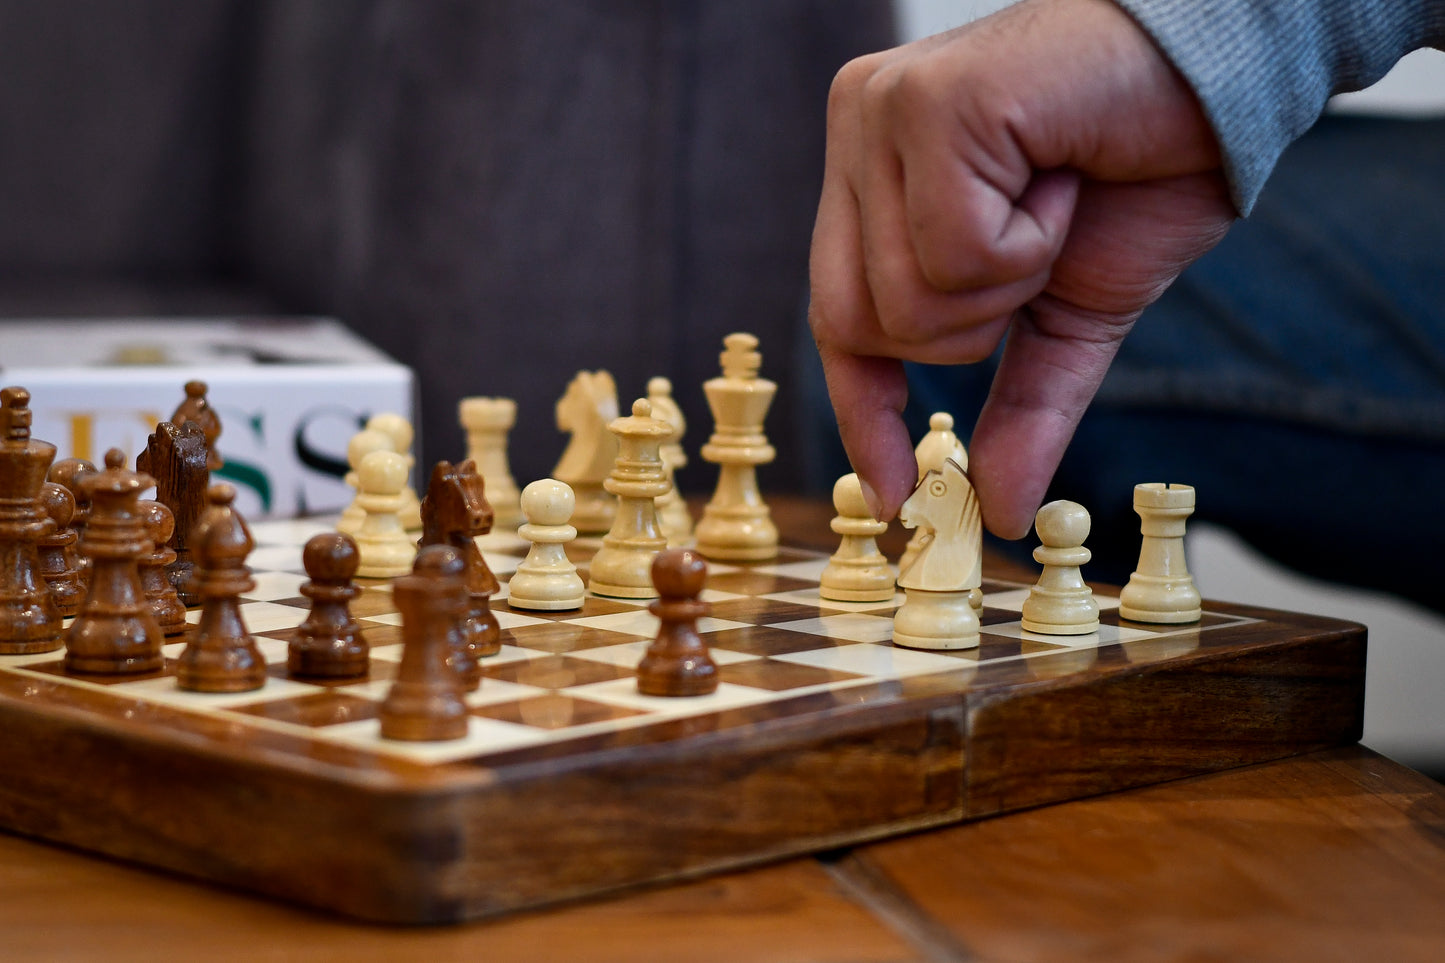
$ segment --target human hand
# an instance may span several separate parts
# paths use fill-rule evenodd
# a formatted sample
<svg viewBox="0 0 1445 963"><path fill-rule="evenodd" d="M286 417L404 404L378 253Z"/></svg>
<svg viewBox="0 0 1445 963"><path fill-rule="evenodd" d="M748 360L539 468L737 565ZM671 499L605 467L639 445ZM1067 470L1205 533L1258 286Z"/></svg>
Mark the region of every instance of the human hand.
<svg viewBox="0 0 1445 963"><path fill-rule="evenodd" d="M907 394L901 361L972 363L988 357L1007 332L1007 347L970 445L970 470L990 531L1012 539L1025 534L1075 428L1133 321L1186 267L1223 237L1234 217L1215 138L1191 90L1137 25L1108 0L1028 0L967 27L853 61L835 79L829 100L827 160L811 255L811 321L844 444L876 517L891 517L916 484L916 464L901 413Z"/></svg>

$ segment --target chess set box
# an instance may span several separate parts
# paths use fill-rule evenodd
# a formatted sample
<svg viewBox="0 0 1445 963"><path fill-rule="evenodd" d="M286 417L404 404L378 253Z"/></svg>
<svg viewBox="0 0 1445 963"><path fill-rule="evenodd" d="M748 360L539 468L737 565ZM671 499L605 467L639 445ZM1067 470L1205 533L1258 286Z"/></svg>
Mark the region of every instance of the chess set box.
<svg viewBox="0 0 1445 963"><path fill-rule="evenodd" d="M202 380L226 430L218 443L226 464L217 474L238 487L237 507L251 518L283 518L342 509L354 494L344 482L347 442L372 414L391 411L411 420L416 406L414 374L334 319L315 317L237 317L233 318L16 320L0 322L0 379L30 389L35 415L33 434L58 446L57 458L78 457L98 463L109 447L133 453L141 450L156 423L176 407L187 381Z"/></svg>

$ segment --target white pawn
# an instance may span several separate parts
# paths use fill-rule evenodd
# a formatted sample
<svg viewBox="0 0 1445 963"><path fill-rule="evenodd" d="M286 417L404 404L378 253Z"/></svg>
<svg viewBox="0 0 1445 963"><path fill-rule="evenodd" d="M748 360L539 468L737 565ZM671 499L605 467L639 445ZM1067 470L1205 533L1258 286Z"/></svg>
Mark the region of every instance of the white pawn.
<svg viewBox="0 0 1445 963"><path fill-rule="evenodd" d="M411 452L414 435L413 425L400 415L393 413L380 413L367 420L367 429L379 431L391 438L394 451L404 456L406 460L406 476L401 495L403 500L399 514L405 530L414 532L422 529L419 498L409 479L416 460Z"/></svg>
<svg viewBox="0 0 1445 963"><path fill-rule="evenodd" d="M838 514L830 523L832 530L841 536L839 548L831 557L820 578L819 594L824 599L860 602L886 601L894 597L896 574L876 546L876 537L887 529L887 523L875 520L869 513L856 472L840 477L833 490L833 503Z"/></svg>
<svg viewBox="0 0 1445 963"><path fill-rule="evenodd" d="M345 477L345 481L356 493L351 504L343 511L337 525L337 531L354 536L359 531L367 513L359 504L360 486L358 471L362 460L373 451L394 451L394 443L389 435L375 430L363 430L350 437L347 448L347 457L350 468Z"/></svg>
<svg viewBox="0 0 1445 963"><path fill-rule="evenodd" d="M520 492L520 509L528 522L518 527L518 534L532 543L527 556L519 565L508 585L508 604L514 608L549 611L577 609L584 603L585 585L565 552L565 545L577 536L577 531L569 522L575 506L575 496L569 485L548 477L531 483Z"/></svg>
<svg viewBox="0 0 1445 963"><path fill-rule="evenodd" d="M1026 631L1050 635L1083 635L1096 632L1099 627L1099 608L1092 591L1082 578L1080 567L1091 559L1091 551L1083 546L1091 527L1090 515L1080 504L1061 500L1045 504L1036 514L1035 529L1042 544L1032 552L1034 559L1045 567L1022 607L1022 628Z"/></svg>
<svg viewBox="0 0 1445 963"><path fill-rule="evenodd" d="M359 493L357 501L366 515L354 537L359 550L358 576L370 578L389 578L409 574L417 551L415 543L407 534L398 513L404 503L402 496L409 470L406 457L393 451L375 451L365 455L358 468Z"/></svg>

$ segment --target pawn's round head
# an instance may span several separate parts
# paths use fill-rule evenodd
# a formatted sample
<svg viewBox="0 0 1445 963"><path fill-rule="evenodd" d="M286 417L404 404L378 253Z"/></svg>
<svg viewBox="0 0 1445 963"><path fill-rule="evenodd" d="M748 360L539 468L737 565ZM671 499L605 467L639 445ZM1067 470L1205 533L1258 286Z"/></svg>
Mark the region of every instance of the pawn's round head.
<svg viewBox="0 0 1445 963"><path fill-rule="evenodd" d="M314 536L306 542L303 552L303 567L312 579L322 581L342 581L353 578L359 566L359 548L350 535L338 532L325 532Z"/></svg>
<svg viewBox="0 0 1445 963"><path fill-rule="evenodd" d="M935 412L930 417L929 422L930 430L938 432L948 431L952 431L954 427L955 421L952 415L946 412Z"/></svg>
<svg viewBox="0 0 1445 963"><path fill-rule="evenodd" d="M349 439L347 449L348 462L353 469L358 469L363 458L374 451L395 451L395 446L390 436L380 431L368 429L357 433Z"/></svg>
<svg viewBox="0 0 1445 963"><path fill-rule="evenodd" d="M79 490L79 480L86 475L93 474L97 471L94 464L87 460L73 457L57 460L51 467L46 477L51 481L60 484L70 490L73 495Z"/></svg>
<svg viewBox="0 0 1445 963"><path fill-rule="evenodd" d="M529 483L523 490L520 497L521 508L528 522L543 526L560 526L569 523L575 507L575 494L570 486L556 479L544 478Z"/></svg>
<svg viewBox="0 0 1445 963"><path fill-rule="evenodd" d="M689 549L669 549L661 552L654 558L651 568L652 584L662 598L693 598L699 595L704 587L706 576L706 563L701 555Z"/></svg>
<svg viewBox="0 0 1445 963"><path fill-rule="evenodd" d="M832 495L834 508L840 516L855 518L872 517L863 495L860 481L856 473L849 473L840 477L835 484Z"/></svg>
<svg viewBox="0 0 1445 963"><path fill-rule="evenodd" d="M157 547L168 543L174 534L175 526L174 514L165 504L154 500L147 500L140 503L147 535Z"/></svg>
<svg viewBox="0 0 1445 963"><path fill-rule="evenodd" d="M47 516L60 528L69 526L74 516L76 505L74 497L65 486L54 481L47 481L42 487L41 502Z"/></svg>
<svg viewBox="0 0 1445 963"><path fill-rule="evenodd" d="M410 422L398 414L386 412L375 415L367 421L366 428L382 432L391 438L396 451L404 452L410 449L413 440L414 430Z"/></svg>
<svg viewBox="0 0 1445 963"><path fill-rule="evenodd" d="M1059 500L1042 506L1036 515L1035 529L1041 542L1047 547L1080 547L1087 538L1091 527L1090 515L1082 505L1071 501Z"/></svg>
<svg viewBox="0 0 1445 963"><path fill-rule="evenodd" d="M632 405L632 415L639 418L650 417L652 414L652 404L650 400L646 398L637 398Z"/></svg>
<svg viewBox="0 0 1445 963"><path fill-rule="evenodd" d="M357 470L360 491L374 494L399 494L404 489L409 472L409 467L405 456L389 450L380 450L368 453L360 462Z"/></svg>
<svg viewBox="0 0 1445 963"><path fill-rule="evenodd" d="M458 550L452 546L443 544L424 545L419 551L413 565L413 575L434 578L459 578L465 572L465 562Z"/></svg>

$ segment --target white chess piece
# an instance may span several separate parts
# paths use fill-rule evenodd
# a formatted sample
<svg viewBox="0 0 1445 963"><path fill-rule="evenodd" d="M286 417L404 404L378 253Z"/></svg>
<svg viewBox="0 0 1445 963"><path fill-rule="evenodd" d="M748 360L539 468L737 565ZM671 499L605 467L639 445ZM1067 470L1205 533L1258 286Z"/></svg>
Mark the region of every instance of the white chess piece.
<svg viewBox="0 0 1445 963"><path fill-rule="evenodd" d="M556 611L580 608L585 599L585 586L565 551L566 544L576 537L577 531L569 522L575 506L574 494L568 485L558 480L549 478L531 482L520 493L520 508L527 522L518 528L518 535L532 543L526 558L519 564L508 585L508 603L511 607L531 610Z"/></svg>
<svg viewBox="0 0 1445 963"><path fill-rule="evenodd" d="M619 415L615 382L609 371L600 370L593 372L581 371L576 374L555 406L557 428L572 435L552 473L553 477L566 483L573 489L576 505L571 523L585 536L609 532L617 510L616 499L604 488L604 482L612 469L618 453L618 438L606 429Z"/></svg>
<svg viewBox="0 0 1445 963"><path fill-rule="evenodd" d="M759 492L755 467L772 461L776 454L763 431L763 423L778 385L759 376L761 357L755 335L734 332L724 339L725 349L720 356L722 375L707 381L703 387L714 417L715 431L701 451L704 460L720 465L717 487L696 529L697 551L708 559L758 561L776 557L778 549L778 531Z"/></svg>
<svg viewBox="0 0 1445 963"><path fill-rule="evenodd" d="M1033 552L1034 559L1044 566L1038 581L1023 604L1021 626L1026 631L1051 635L1083 635L1096 632L1099 627L1099 608L1092 591L1082 578L1080 567L1089 561L1092 552L1082 546L1090 531L1090 515L1082 506L1070 501L1054 501L1043 506L1036 513L1035 529L1042 544Z"/></svg>
<svg viewBox="0 0 1445 963"><path fill-rule="evenodd" d="M941 471L944 461L952 458L964 471L968 470L968 461L965 447L953 431L955 421L952 415L946 412L936 412L930 416L930 429L915 449L915 456L918 467L918 479L920 483L929 471ZM925 524L920 524L907 544L898 564L900 573L905 572L911 565L932 535L932 529Z"/></svg>
<svg viewBox="0 0 1445 963"><path fill-rule="evenodd" d="M358 576L370 578L390 578L410 573L417 549L415 544L404 529L399 513L403 505L403 494L409 469L405 455L388 450L371 452L362 459L358 468L359 494L357 500L366 516L354 536L359 552Z"/></svg>
<svg viewBox="0 0 1445 963"><path fill-rule="evenodd" d="M1131 621L1150 623L1174 624L1198 621L1202 616L1201 598L1187 567L1184 549L1185 522L1195 509L1195 489L1189 485L1147 483L1135 486L1134 508L1141 518L1142 546L1137 568L1120 594L1120 616Z"/></svg>
<svg viewBox="0 0 1445 963"><path fill-rule="evenodd" d="M681 441L686 429L685 418L672 393L673 389L670 379L658 376L648 380L648 398L652 406L653 415L668 424L673 431L663 442L660 452L670 486L669 492L657 499L656 505L659 525L670 547L679 547L692 535L693 522L685 500L676 487L676 472L687 465L687 457Z"/></svg>
<svg viewBox="0 0 1445 963"><path fill-rule="evenodd" d="M833 503L838 514L830 523L833 531L840 535L840 544L820 576L819 594L822 598L843 601L869 602L890 600L895 594L895 573L877 547L876 537L887 529L887 523L874 520L869 513L856 472L838 478L833 490Z"/></svg>
<svg viewBox="0 0 1445 963"><path fill-rule="evenodd" d="M894 618L894 643L912 648L935 649L961 649L979 646L981 623L969 595L981 586L982 529L981 516L975 491L963 469L949 458L940 471L930 471L900 509L900 518L906 527L929 524L935 532L912 565L900 575L898 582L907 596Z"/></svg>
<svg viewBox="0 0 1445 963"><path fill-rule="evenodd" d="M404 529L408 531L417 532L421 531L420 499L410 481L415 462L411 449L414 438L414 429L411 423L399 414L384 412L371 416L366 425L367 429L379 431L387 435L392 439L394 451L406 458L406 476L401 493L402 503L399 513Z"/></svg>
<svg viewBox="0 0 1445 963"><path fill-rule="evenodd" d="M515 529L522 519L517 485L511 473L508 458L508 435L516 420L516 403L512 398L468 397L461 400L458 407L459 420L467 436L467 458L474 462L484 481L486 497L494 512L494 529Z"/></svg>
<svg viewBox="0 0 1445 963"><path fill-rule="evenodd" d="M615 466L605 483L605 490L618 497L615 521L589 566L589 590L595 594L623 598L658 598L658 593L652 584L651 571L653 559L668 545L657 524L655 499L665 493L669 485L660 455L660 444L671 432L671 426L651 416L651 403L644 398L634 401L631 416L616 419L607 427L619 439L619 451Z"/></svg>
<svg viewBox="0 0 1445 963"><path fill-rule="evenodd" d="M377 430L363 429L348 440L347 457L350 468L345 477L346 482L356 494L351 503L342 513L337 524L337 531L354 536L361 526L366 514L359 501L360 487L358 472L361 461L373 451L395 451L392 437Z"/></svg>

